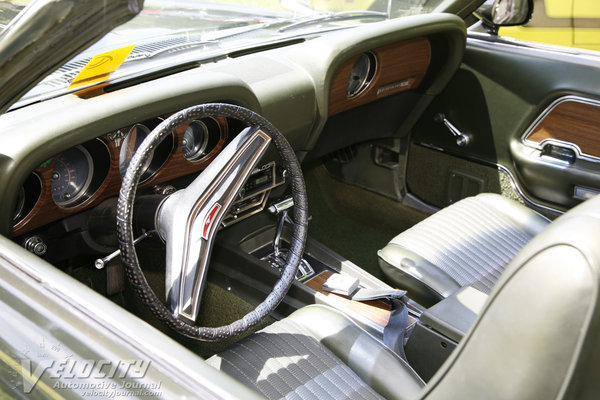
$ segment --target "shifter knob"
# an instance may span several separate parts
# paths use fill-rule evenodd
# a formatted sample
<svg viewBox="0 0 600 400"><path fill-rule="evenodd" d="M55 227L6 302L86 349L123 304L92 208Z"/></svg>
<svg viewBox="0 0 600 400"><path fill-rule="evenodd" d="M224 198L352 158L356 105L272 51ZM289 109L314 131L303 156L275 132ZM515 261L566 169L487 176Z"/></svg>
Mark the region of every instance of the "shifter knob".
<svg viewBox="0 0 600 400"><path fill-rule="evenodd" d="M273 214L277 215L284 211L289 209L290 208L294 205L294 202L292 197L288 198L273 204L267 210Z"/></svg>

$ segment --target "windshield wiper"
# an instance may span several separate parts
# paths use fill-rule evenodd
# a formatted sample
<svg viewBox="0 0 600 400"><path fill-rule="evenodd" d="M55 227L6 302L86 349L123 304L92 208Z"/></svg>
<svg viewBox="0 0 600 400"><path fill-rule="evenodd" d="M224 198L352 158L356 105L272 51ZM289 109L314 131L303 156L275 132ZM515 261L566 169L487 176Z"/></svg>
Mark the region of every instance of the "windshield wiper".
<svg viewBox="0 0 600 400"><path fill-rule="evenodd" d="M372 11L341 11L343 12L320 14L312 16L307 19L291 23L279 29L278 32L284 32L315 24L322 23L356 20L367 19L373 19L382 20L388 18L388 14L384 12Z"/></svg>

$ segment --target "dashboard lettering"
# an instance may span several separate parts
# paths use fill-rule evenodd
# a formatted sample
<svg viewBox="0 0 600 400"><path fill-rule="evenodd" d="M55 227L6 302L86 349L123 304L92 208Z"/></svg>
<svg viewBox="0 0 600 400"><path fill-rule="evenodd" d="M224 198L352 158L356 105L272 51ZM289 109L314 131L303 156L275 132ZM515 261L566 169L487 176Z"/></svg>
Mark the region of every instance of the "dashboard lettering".
<svg viewBox="0 0 600 400"><path fill-rule="evenodd" d="M410 86L410 80L402 80L404 81L397 82L378 88L377 93L378 96L394 90L405 88L409 86Z"/></svg>
<svg viewBox="0 0 600 400"><path fill-rule="evenodd" d="M41 168L45 168L46 167L51 163L52 159L53 158L51 158L47 160L41 164L40 165L39 167Z"/></svg>

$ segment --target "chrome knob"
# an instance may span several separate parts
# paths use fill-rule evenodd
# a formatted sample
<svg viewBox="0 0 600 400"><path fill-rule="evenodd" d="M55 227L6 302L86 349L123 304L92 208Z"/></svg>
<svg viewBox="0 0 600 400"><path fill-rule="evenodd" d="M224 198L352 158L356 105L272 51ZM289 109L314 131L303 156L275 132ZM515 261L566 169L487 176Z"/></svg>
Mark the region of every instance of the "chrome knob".
<svg viewBox="0 0 600 400"><path fill-rule="evenodd" d="M41 237L37 236L32 236L27 238L24 243L24 247L29 251L38 256L43 256L47 251L47 245L43 241Z"/></svg>

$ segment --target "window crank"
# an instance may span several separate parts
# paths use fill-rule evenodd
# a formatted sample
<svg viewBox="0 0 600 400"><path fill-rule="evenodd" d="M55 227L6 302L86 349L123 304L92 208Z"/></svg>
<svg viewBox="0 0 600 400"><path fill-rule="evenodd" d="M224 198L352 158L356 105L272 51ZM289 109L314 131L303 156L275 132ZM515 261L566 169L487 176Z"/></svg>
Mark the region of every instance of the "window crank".
<svg viewBox="0 0 600 400"><path fill-rule="evenodd" d="M471 143L472 139L471 135L463 133L450 122L446 117L444 113L438 113L434 115L434 121L438 123L443 123L456 139L456 144L460 147L465 147Z"/></svg>
<svg viewBox="0 0 600 400"><path fill-rule="evenodd" d="M120 251L118 248L117 250L111 253L105 257L101 259L96 259L94 263L95 268L100 270L104 268L106 264L112 260L116 257L120 255ZM134 240L133 243L134 245L138 243L151 235L156 232L155 230L151 230L146 232Z"/></svg>

